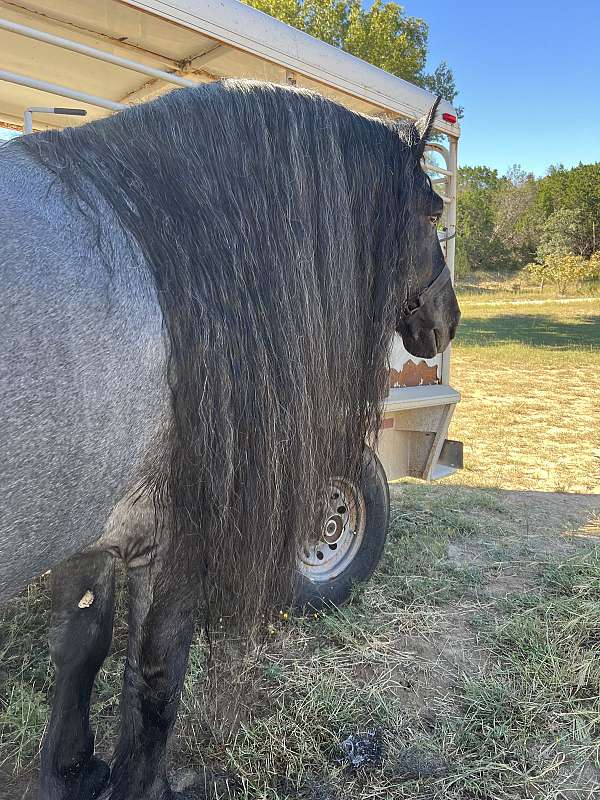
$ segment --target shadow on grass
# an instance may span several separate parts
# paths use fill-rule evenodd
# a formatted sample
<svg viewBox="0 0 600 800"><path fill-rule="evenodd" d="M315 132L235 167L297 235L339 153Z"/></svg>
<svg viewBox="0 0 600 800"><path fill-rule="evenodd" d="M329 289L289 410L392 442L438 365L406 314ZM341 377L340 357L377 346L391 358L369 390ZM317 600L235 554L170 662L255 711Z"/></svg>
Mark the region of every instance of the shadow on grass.
<svg viewBox="0 0 600 800"><path fill-rule="evenodd" d="M462 318L457 340L460 345L495 346L502 343L518 343L531 346L563 350L584 347L600 346L600 315L579 316L573 321L560 320L555 317L532 314L528 315L520 313L512 315L502 315L485 318Z"/></svg>

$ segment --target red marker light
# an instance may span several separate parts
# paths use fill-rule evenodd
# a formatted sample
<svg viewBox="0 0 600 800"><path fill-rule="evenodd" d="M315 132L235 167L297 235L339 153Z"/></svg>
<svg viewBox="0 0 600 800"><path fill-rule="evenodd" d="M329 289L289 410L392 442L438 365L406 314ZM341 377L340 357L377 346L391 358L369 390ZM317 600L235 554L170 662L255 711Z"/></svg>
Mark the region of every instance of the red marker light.
<svg viewBox="0 0 600 800"><path fill-rule="evenodd" d="M457 118L455 115L445 112L447 113L443 113L442 117L444 121L454 124L457 122Z"/></svg>

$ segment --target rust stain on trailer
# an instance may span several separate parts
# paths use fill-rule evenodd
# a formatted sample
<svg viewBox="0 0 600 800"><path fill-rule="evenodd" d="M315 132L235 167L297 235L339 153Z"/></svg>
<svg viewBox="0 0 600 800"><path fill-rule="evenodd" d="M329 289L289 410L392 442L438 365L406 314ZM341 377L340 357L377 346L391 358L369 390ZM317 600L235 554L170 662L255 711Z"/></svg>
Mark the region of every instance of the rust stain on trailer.
<svg viewBox="0 0 600 800"><path fill-rule="evenodd" d="M411 387L415 386L440 384L437 365L430 366L423 360L417 364L410 359L403 365L401 370L390 369L389 374L389 388Z"/></svg>
<svg viewBox="0 0 600 800"><path fill-rule="evenodd" d="M22 132L23 130L23 126L24 125L20 124L11 123L7 121L2 121L1 125L2 125L3 128L15 131Z"/></svg>

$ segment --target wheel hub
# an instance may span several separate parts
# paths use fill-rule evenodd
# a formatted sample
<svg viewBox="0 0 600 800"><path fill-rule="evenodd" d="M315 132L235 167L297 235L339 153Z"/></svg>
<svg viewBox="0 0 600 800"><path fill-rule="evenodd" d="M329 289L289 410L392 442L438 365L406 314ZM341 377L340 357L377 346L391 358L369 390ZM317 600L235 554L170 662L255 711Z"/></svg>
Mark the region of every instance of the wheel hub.
<svg viewBox="0 0 600 800"><path fill-rule="evenodd" d="M328 544L335 544L340 538L344 529L344 519L338 514L337 514L330 517L325 524L323 531L323 539Z"/></svg>
<svg viewBox="0 0 600 800"><path fill-rule="evenodd" d="M328 490L325 511L325 520L318 539L306 544L299 554L299 571L315 582L323 582L331 579L345 570L358 551L362 542L366 522L364 499L359 489L347 479L332 479Z"/></svg>

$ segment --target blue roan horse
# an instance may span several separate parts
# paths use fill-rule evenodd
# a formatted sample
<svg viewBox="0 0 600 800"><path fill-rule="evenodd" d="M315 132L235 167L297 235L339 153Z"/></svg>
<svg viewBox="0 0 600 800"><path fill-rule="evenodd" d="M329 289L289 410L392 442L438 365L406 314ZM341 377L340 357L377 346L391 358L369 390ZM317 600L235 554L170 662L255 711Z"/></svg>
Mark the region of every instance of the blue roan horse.
<svg viewBox="0 0 600 800"><path fill-rule="evenodd" d="M436 107L420 127L360 116L315 94L266 84L226 82L179 91L87 126L26 136L0 148L0 392L0 471L2 494L0 537L0 601L6 600L50 568L53 573L53 611L49 645L56 670L54 709L42 750L40 800L89 800L103 793L114 800L171 800L164 747L174 723L195 619L224 617L239 630L257 631L271 602L290 595L299 544L320 529L321 498L331 476L359 470L365 441L378 427L392 335L398 330L410 352L426 358L444 350L454 333L460 314L435 231L443 205L419 165ZM129 643L122 698L122 725L111 768L95 757L89 722L90 692L112 639L115 557L127 562L129 599Z"/></svg>

